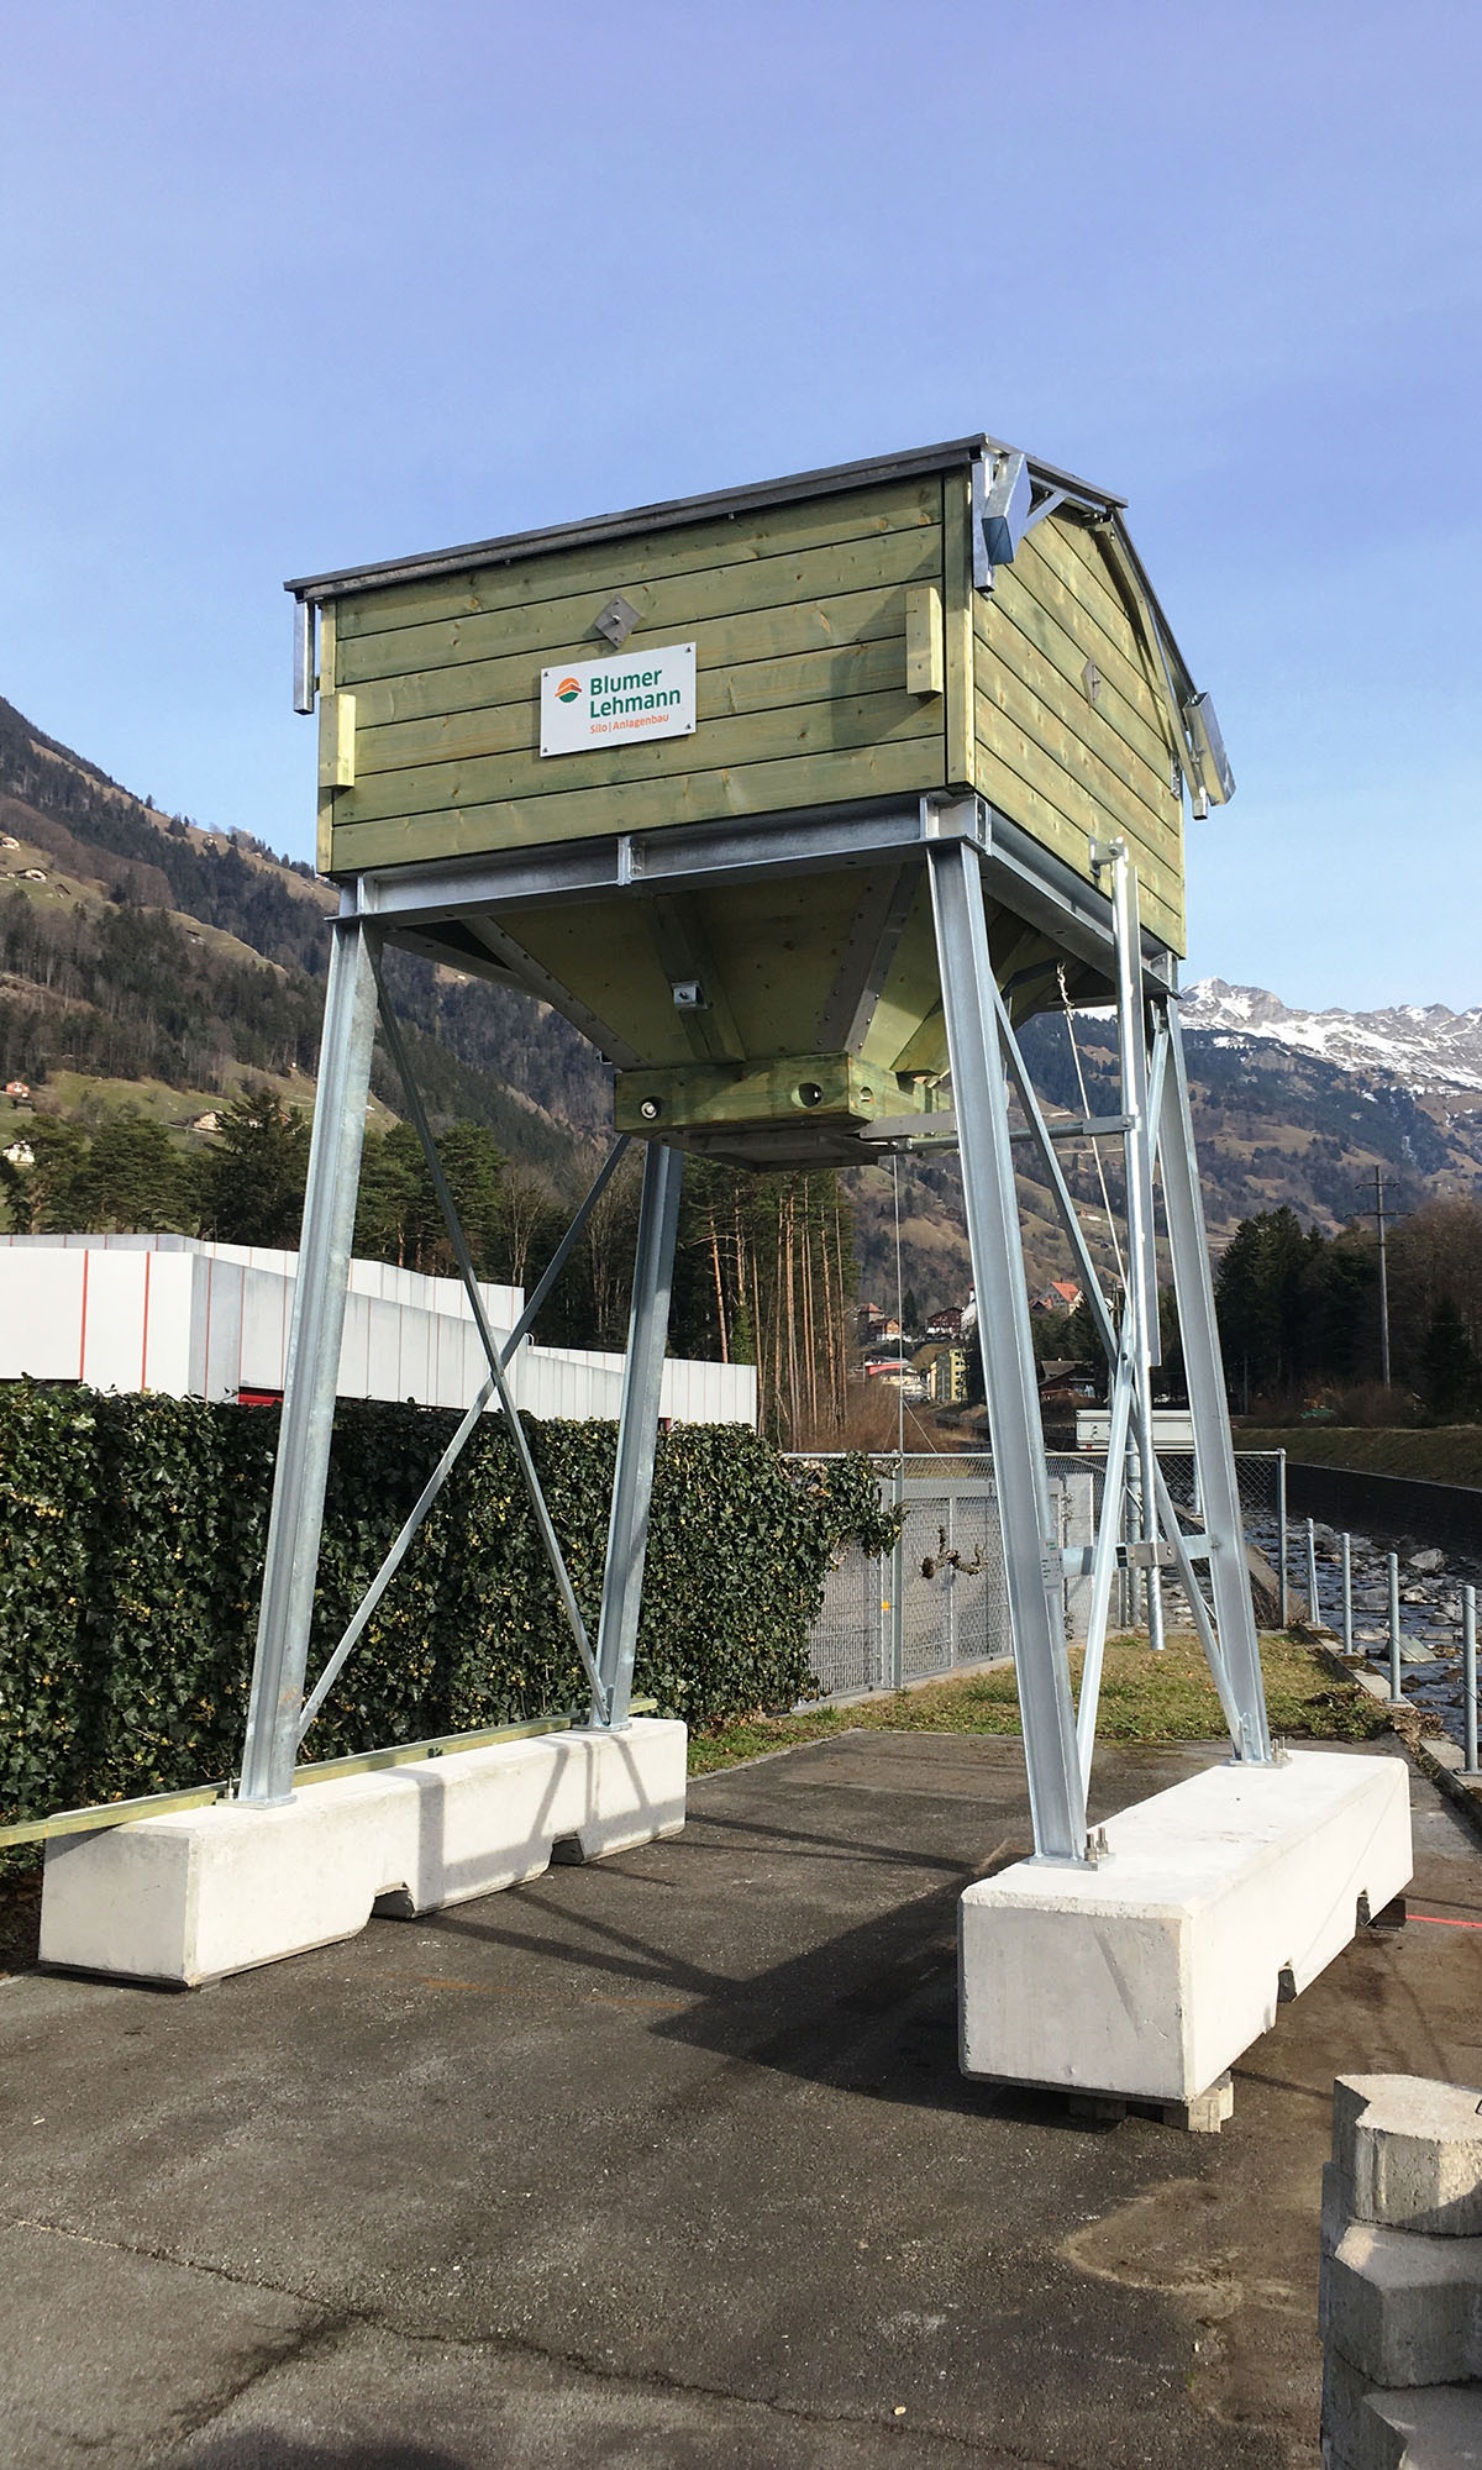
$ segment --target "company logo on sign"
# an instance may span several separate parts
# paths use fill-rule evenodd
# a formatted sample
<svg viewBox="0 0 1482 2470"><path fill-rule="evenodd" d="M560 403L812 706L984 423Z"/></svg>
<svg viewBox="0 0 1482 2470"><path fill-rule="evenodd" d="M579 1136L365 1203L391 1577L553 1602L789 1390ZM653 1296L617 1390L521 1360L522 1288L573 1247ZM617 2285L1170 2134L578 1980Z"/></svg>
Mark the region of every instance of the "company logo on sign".
<svg viewBox="0 0 1482 2470"><path fill-rule="evenodd" d="M695 645L687 644L646 648L640 653L543 671L541 681L541 755L549 757L646 739L693 733L696 725L695 692Z"/></svg>

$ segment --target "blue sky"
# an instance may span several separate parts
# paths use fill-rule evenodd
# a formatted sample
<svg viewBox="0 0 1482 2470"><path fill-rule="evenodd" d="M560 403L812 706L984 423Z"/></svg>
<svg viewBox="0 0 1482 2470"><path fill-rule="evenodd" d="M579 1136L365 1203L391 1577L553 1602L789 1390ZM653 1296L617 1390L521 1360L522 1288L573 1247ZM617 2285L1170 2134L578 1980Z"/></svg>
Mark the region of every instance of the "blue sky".
<svg viewBox="0 0 1482 2470"><path fill-rule="evenodd" d="M1197 677L1215 694L1240 786L1234 805L1191 831L1191 970L1270 986L1296 1004L1480 1003L1476 440L1482 271L1482 10L1456 1L1168 5L1149 0L836 0L589 7L210 0L3 1L6 142L0 160L0 694L160 805L309 853L313 725L291 715L285 577L988 428L1117 491Z"/></svg>

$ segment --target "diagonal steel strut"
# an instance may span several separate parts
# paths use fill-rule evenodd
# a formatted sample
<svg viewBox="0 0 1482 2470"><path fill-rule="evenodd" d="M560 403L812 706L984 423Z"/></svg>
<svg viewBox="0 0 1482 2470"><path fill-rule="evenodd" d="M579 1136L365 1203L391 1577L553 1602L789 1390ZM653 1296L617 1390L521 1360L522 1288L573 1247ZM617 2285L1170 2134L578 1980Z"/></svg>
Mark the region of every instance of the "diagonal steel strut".
<svg viewBox="0 0 1482 2470"><path fill-rule="evenodd" d="M304 1707L296 1737L301 1744L351 1653L389 1587L496 1391L492 1376L482 1384L323 1669ZM631 1135L619 1135L501 1351L501 1362L507 1370L559 1278L594 1209L631 1142Z"/></svg>
<svg viewBox="0 0 1482 2470"><path fill-rule="evenodd" d="M456 1207L411 1068L400 1029L386 991L376 941L370 945L382 1028L399 1074L492 1377L506 1420L566 1619L594 1692L606 1701L585 1626L524 1431L510 1391Z"/></svg>

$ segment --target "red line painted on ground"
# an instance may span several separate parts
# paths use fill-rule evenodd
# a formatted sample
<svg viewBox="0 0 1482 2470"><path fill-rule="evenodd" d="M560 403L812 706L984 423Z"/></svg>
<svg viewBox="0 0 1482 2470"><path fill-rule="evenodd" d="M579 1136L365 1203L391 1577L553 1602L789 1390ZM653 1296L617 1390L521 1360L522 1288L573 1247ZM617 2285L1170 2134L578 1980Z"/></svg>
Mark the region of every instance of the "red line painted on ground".
<svg viewBox="0 0 1482 2470"><path fill-rule="evenodd" d="M1412 1911L1407 1916L1410 1921L1428 1923L1438 1926L1458 1927L1467 1930L1482 1931L1482 1922L1438 1916Z"/></svg>

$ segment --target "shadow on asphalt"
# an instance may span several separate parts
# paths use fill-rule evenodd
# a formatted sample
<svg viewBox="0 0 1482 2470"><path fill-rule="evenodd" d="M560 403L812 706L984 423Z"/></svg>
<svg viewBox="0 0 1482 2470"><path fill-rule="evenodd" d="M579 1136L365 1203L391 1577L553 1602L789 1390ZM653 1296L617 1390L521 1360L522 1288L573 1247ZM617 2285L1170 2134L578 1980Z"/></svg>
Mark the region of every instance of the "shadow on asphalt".
<svg viewBox="0 0 1482 2470"><path fill-rule="evenodd" d="M1069 2116L1062 2094L968 2082L957 2068L957 1905L966 1884L1023 1857L1029 1845L1006 1841L985 1865L933 1861L945 1883L742 1978L729 1977L563 1900L549 1908L562 1933L561 1960L582 1970L683 2001L682 2011L655 2018L650 2031L734 2061L914 2109L978 2116L988 2114L1083 2136L1101 2130ZM436 1934L548 1957L552 1946L548 1935L452 1910L431 1921ZM545 1903L538 1883L520 1894L524 1909ZM826 1839L796 1831L796 1841L813 1853ZM789 1835L794 1831L753 1828L752 1834ZM897 1860L882 1848L873 1858Z"/></svg>

